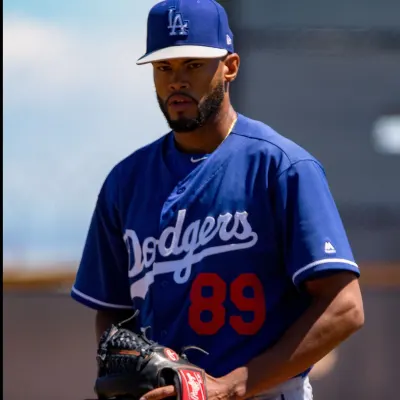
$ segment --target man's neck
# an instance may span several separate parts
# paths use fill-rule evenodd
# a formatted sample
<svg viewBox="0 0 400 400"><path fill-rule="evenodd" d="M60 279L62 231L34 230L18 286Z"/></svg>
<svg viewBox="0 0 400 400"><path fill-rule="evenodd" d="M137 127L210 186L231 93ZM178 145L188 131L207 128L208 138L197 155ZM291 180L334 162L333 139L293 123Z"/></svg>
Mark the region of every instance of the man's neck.
<svg viewBox="0 0 400 400"><path fill-rule="evenodd" d="M174 132L174 135L177 147L183 152L192 153L211 153L222 143L229 134L237 117L237 115L232 106L230 104L228 111L226 112L222 110L214 117L209 120L206 125L194 131L180 133Z"/></svg>

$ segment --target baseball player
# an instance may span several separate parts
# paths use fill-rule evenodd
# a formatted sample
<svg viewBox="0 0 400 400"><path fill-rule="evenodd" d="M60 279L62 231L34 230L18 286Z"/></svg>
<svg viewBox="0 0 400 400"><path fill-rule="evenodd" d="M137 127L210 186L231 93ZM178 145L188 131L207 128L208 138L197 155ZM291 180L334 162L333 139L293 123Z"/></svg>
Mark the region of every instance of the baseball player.
<svg viewBox="0 0 400 400"><path fill-rule="evenodd" d="M240 59L234 48L233 37L224 8L213 0L164 0L150 10L147 23L147 51L136 64L151 64L158 103L171 129L156 141L134 152L115 166L107 176L99 193L79 268L71 294L74 299L97 311L96 323L97 339L110 325L139 310L135 325L138 330L149 327L148 336L173 350L194 344L209 354L194 351L189 354L190 361L206 370L208 399L253 398L299 400L313 399L308 374L314 364L363 326L364 320L363 305L358 282L359 272L321 163L305 150L260 121L255 121L235 111L230 101L230 88L238 74ZM143 400L157 400L173 396L176 390L172 385L148 391Z"/></svg>

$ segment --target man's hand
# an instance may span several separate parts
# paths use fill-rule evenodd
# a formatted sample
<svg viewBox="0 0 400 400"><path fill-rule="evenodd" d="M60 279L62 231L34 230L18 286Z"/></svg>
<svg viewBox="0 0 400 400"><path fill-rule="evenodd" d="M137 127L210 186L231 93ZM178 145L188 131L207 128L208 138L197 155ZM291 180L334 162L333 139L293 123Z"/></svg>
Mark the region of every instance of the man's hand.
<svg viewBox="0 0 400 400"><path fill-rule="evenodd" d="M239 368L220 378L215 378L207 374L206 376L207 400L237 400L245 398L247 377L247 368ZM155 389L145 394L140 400L161 400L173 396L177 394L174 386L171 385Z"/></svg>

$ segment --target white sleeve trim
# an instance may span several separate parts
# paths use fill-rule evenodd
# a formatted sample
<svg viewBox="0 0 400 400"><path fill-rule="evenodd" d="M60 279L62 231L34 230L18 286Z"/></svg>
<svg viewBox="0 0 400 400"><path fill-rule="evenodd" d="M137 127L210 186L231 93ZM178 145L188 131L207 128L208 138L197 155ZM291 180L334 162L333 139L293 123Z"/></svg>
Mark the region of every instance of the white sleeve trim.
<svg viewBox="0 0 400 400"><path fill-rule="evenodd" d="M98 300L83 293L78 290L73 286L72 289L73 292L80 297L95 304L96 304L107 307L121 309L132 309L133 305L131 306L114 304L108 303Z"/></svg>
<svg viewBox="0 0 400 400"><path fill-rule="evenodd" d="M358 266L355 262L345 259L335 258L332 258L328 259L324 259L316 261L313 262L303 267L294 273L293 278L292 276L293 283L297 277L305 271L318 265L324 264L327 263L341 263L351 265L357 268L358 268Z"/></svg>

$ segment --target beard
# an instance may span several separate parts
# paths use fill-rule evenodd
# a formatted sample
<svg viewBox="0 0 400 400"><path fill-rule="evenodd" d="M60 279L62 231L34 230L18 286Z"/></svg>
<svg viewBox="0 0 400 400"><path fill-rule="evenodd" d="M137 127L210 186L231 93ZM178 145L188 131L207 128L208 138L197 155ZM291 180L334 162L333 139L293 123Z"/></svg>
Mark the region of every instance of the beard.
<svg viewBox="0 0 400 400"><path fill-rule="evenodd" d="M171 119L168 113L166 103L157 95L157 99L161 110L165 117L170 128L174 131L179 133L186 132L190 132L204 126L209 119L217 114L221 107L225 93L223 82L219 82L212 90L202 101L198 103L198 113L197 117L191 118L181 117L175 120ZM192 97L188 96L194 101L195 101ZM187 96L184 92L183 94Z"/></svg>

